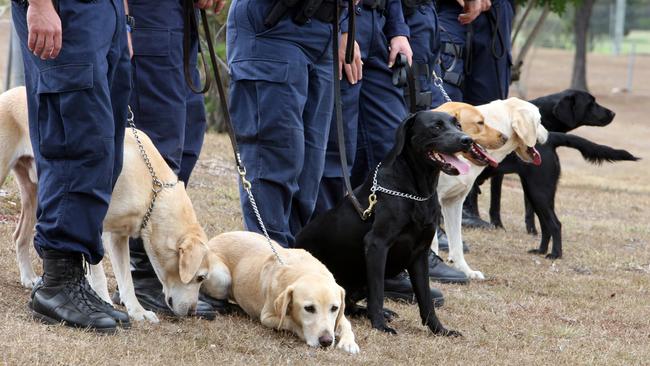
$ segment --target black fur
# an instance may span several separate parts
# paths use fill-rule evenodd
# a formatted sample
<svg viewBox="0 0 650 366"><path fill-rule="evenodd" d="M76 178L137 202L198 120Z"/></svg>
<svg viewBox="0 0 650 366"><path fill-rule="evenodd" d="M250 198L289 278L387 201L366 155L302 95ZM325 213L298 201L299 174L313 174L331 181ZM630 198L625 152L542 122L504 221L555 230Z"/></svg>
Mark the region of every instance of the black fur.
<svg viewBox="0 0 650 366"><path fill-rule="evenodd" d="M530 101L539 108L542 118L542 123L550 132L547 144L535 146L542 156L542 165L538 167L527 164L518 159L515 154L511 154L496 168L486 168L477 179L476 187L492 176L490 216L491 223L497 227L503 227L500 216L501 185L504 174L517 173L521 180L525 195L526 209L526 225L528 233L536 233L533 212L539 218L542 234L539 248L531 250L530 253L547 254L550 238L554 239L552 249L547 258L554 259L562 257L561 224L554 211L554 200L560 175L561 167L556 148L562 146L577 149L587 161L597 164L604 162L627 161L635 161L639 159L628 152L597 144L581 137L564 133L584 125L595 126L604 126L610 123L614 117L615 113L598 104L590 94L582 91L568 90Z"/></svg>
<svg viewBox="0 0 650 366"><path fill-rule="evenodd" d="M384 279L395 276L404 269L408 269L420 312L421 319L435 334L459 336L458 332L445 329L436 316L430 293L428 274L428 254L436 223L440 214L436 191L441 165L428 158L426 153L431 150L451 154L469 149L472 139L461 132L458 122L452 117L444 113L426 111L409 116L398 129L394 148L382 163L378 176L379 184L387 188L430 198L422 203L377 192L378 201L373 215L365 221L361 219L349 200L342 200L336 207L314 219L297 236L297 247L306 249L327 266L341 286L346 289L346 310L355 308L356 299L351 294L367 293L368 315L374 328L387 332L396 333L394 329L387 326L383 315ZM361 203L367 208L373 173L354 191Z"/></svg>

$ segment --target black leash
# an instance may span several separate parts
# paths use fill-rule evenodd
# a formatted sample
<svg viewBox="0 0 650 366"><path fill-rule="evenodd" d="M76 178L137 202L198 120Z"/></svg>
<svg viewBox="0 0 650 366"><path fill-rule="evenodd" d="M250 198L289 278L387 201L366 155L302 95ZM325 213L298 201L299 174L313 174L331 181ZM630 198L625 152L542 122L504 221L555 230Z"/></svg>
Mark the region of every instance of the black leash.
<svg viewBox="0 0 650 366"><path fill-rule="evenodd" d="M247 193L260 227L279 262L283 262L274 247L264 225L251 190L251 184L246 178L246 170L243 165L236 140L236 136L229 111L226 96L215 53L210 29L205 10L200 10L201 21L203 28L220 100L224 120L232 147L238 172L243 186ZM351 187L346 150L344 129L342 115L338 61L338 55L339 41L338 43L340 10L337 2L335 9L335 15L332 21L333 32L332 39L334 88L335 106L338 134L339 150L346 189L355 209L363 218L363 210ZM209 75L203 54L201 53L206 73L205 87L200 90L194 87L189 69L190 31L198 31L192 0L185 0L185 13L186 18L184 46L184 64L186 81L192 90L197 93L204 93L209 89L210 85ZM346 63L351 63L354 56L355 28L355 0L348 0L348 40L345 59Z"/></svg>
<svg viewBox="0 0 650 366"><path fill-rule="evenodd" d="M332 22L333 33L332 40L333 72L334 82L334 102L337 133L337 139L342 173L347 196L350 200L354 208L362 219L364 219L364 209L355 195L351 186L349 168L347 160L344 125L342 114L342 109L340 79L338 60L339 39L338 41L339 29L339 19L340 13L339 6L336 6L335 15ZM354 51L355 9L354 0L348 0L348 12L349 16L348 23L348 36L346 50L345 62L349 64L352 60Z"/></svg>
<svg viewBox="0 0 650 366"><path fill-rule="evenodd" d="M203 94L210 90L211 82L209 75L208 63L206 62L204 54L201 49L199 41L198 43L198 49L203 63L205 78L205 85L201 88L195 86L190 67L191 37L192 32L196 32L198 37L198 26L196 22L196 13L193 5L193 1L184 1L184 29L183 33L184 37L183 42L183 69L186 82L189 88L196 94Z"/></svg>
<svg viewBox="0 0 650 366"><path fill-rule="evenodd" d="M506 54L506 49L502 33L499 27L499 14L495 9L494 12L491 8L487 15L492 32L491 38L491 51L494 61L495 71L497 79L499 92L499 96L501 99L505 99L506 95L500 82L500 72L498 63L501 58ZM499 42L500 54L497 50L497 42Z"/></svg>

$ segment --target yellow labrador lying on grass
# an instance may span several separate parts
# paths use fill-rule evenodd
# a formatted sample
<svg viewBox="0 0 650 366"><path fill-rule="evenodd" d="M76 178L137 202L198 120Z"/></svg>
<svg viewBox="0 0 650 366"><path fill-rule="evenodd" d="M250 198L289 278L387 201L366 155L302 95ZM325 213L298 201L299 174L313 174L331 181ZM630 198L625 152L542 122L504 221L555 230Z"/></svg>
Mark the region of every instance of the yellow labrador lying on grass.
<svg viewBox="0 0 650 366"><path fill-rule="evenodd" d="M157 274L162 283L167 303L176 315L186 315L195 309L201 282L208 274L206 235L199 223L182 181L171 188L165 188L159 194L148 224L144 229L139 230L152 197L152 179L142 158L132 131L128 129L125 137L123 169L115 186L109 208L103 224L104 233L103 240L110 257L123 302L130 317L136 320L159 322L155 314L144 309L135 296L129 264L128 237L142 237L146 251ZM7 91L0 96L0 183L4 182L9 171L13 169L21 194L21 214L14 237L22 284L30 289L39 280L31 265L29 249L32 245L36 218L36 197L37 179L33 153L28 131L26 93L24 86ZM138 133L155 172L163 182L176 182L177 178L147 136L142 131ZM95 290L106 302L111 303L103 269L101 265L91 267L90 282Z"/></svg>
<svg viewBox="0 0 650 366"><path fill-rule="evenodd" d="M208 242L209 252L210 273L203 285L203 291L218 299L232 298L250 316L260 320L262 324L268 327L290 331L297 335L312 347L328 347L334 344L336 335L340 337L336 347L353 354L359 352L350 323L344 314L345 292L335 281L333 276L324 265L307 252L300 249L285 249L274 243L273 244L285 265L279 263L264 237L258 234L249 232L230 232L219 235Z"/></svg>

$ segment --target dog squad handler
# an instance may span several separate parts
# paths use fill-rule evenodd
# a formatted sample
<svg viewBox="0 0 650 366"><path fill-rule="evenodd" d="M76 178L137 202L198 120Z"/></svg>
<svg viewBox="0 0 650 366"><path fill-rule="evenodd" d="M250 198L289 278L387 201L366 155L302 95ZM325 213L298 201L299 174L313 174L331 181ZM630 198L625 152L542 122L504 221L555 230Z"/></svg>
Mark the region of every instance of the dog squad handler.
<svg viewBox="0 0 650 366"><path fill-rule="evenodd" d="M201 151L206 127L206 119L203 94L192 91L187 84L185 69L195 88L200 88L200 78L197 66L198 34L186 22L186 16L196 16L196 9L213 9L217 14L225 4L225 0L175 0L171 1L149 0L128 0L129 12L135 24L132 30L133 52L132 64L133 88L130 99L136 125L147 134L172 170L186 186ZM146 254L141 239L130 239L130 263L136 297L146 310L173 315L165 301L161 285ZM199 300L195 315L210 319L215 318L215 309L209 303ZM114 303L120 303L119 294L113 296ZM189 44L184 44L185 31L189 36Z"/></svg>
<svg viewBox="0 0 650 366"><path fill-rule="evenodd" d="M333 105L333 93L332 22L338 1L330 0L321 1L307 0L290 1L282 0L234 0L230 7L227 26L227 51L231 77L229 106L243 161L262 217L271 237L284 246L293 246L295 235L312 216L324 167L325 153ZM245 190L239 189L246 230L261 231Z"/></svg>
<svg viewBox="0 0 650 366"><path fill-rule="evenodd" d="M101 300L86 281L83 261L96 265L103 259L104 251L101 240L102 222L107 211L112 191L121 169L124 132L130 88L130 69L124 0L90 1L14 0L12 4L13 21L21 42L26 81L30 135L38 173L37 218L34 246L43 260L43 280L35 285L29 305L35 317L44 321L105 332L115 331L117 325L127 323L129 317Z"/></svg>

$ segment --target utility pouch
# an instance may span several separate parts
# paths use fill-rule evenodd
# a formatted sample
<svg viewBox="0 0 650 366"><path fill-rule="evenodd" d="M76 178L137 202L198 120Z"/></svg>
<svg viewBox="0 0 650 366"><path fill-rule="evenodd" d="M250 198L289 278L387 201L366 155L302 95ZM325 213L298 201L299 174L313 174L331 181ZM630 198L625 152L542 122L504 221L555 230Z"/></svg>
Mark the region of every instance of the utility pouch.
<svg viewBox="0 0 650 366"><path fill-rule="evenodd" d="M462 88L463 83L464 79L464 75L461 73L456 72L452 71L444 71L443 69L442 74L443 72L442 78L444 81L457 87Z"/></svg>
<svg viewBox="0 0 650 366"><path fill-rule="evenodd" d="M291 8L296 6L300 0L278 0L271 8L264 20L264 25L268 28L275 26L279 21L287 12Z"/></svg>
<svg viewBox="0 0 650 366"><path fill-rule="evenodd" d="M412 15L415 11L415 10L418 6L422 5L433 4L432 0L402 0L402 4L403 12L405 17Z"/></svg>
<svg viewBox="0 0 650 366"><path fill-rule="evenodd" d="M294 15L293 19L296 24L303 25L307 23L316 13L320 7L324 0L304 0L303 3L302 8Z"/></svg>

